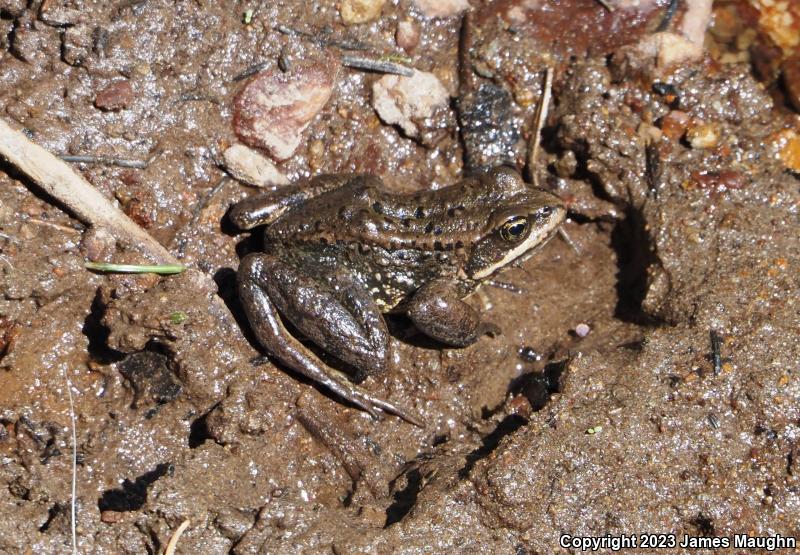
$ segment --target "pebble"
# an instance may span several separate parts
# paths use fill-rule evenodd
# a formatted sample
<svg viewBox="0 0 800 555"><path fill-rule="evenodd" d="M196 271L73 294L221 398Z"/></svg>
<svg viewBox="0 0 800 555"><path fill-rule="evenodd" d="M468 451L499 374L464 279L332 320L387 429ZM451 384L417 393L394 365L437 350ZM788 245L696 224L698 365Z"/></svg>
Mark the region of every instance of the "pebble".
<svg viewBox="0 0 800 555"><path fill-rule="evenodd" d="M235 132L239 139L247 145L267 151L274 160L281 161L291 157L301 142L303 132L328 101L331 95L340 65L329 59L294 65L292 73L283 73L276 69L262 72L249 81L235 99L233 122Z"/></svg>
<svg viewBox="0 0 800 555"><path fill-rule="evenodd" d="M782 65L782 82L787 95L787 101L793 107L796 112L800 113L800 55L785 60Z"/></svg>
<svg viewBox="0 0 800 555"><path fill-rule="evenodd" d="M349 25L354 24L366 23L380 16L385 0L343 0L341 4L340 11L341 16L344 23Z"/></svg>
<svg viewBox="0 0 800 555"><path fill-rule="evenodd" d="M679 140L685 133L689 123L690 118L687 113L679 110L672 110L661 120L661 129L664 136L673 141Z"/></svg>
<svg viewBox="0 0 800 555"><path fill-rule="evenodd" d="M80 250L84 257L92 262L105 261L110 260L111 256L114 252L116 244L115 238L105 229L94 226L91 226L83 235L80 245Z"/></svg>
<svg viewBox="0 0 800 555"><path fill-rule="evenodd" d="M56 2L43 2L39 11L39 20L50 26L59 27L63 27L75 25L81 17L82 13L80 10L63 6Z"/></svg>
<svg viewBox="0 0 800 555"><path fill-rule="evenodd" d="M115 111L123 109L130 105L133 99L133 90L129 80L121 80L113 82L100 91L96 96L94 104L97 108L107 111Z"/></svg>
<svg viewBox="0 0 800 555"><path fill-rule="evenodd" d="M775 145L778 149L779 156L785 167L795 172L800 172L800 136L793 130L789 129L785 129L779 132L775 138Z"/></svg>
<svg viewBox="0 0 800 555"><path fill-rule="evenodd" d="M285 175L281 173L272 161L254 150L242 144L235 144L226 150L223 155L226 168L234 178L247 184L258 187L265 187L288 184L288 180Z"/></svg>
<svg viewBox="0 0 800 555"><path fill-rule="evenodd" d="M446 106L449 100L448 92L436 76L432 73L414 70L414 74L409 77L393 75L386 75L374 83L372 104L381 119L388 124L398 124L408 137L415 137L419 136L419 130L414 120L432 117L435 109Z"/></svg>
<svg viewBox="0 0 800 555"><path fill-rule="evenodd" d="M105 510L100 512L100 520L104 523L109 524L113 524L118 522L122 519L123 513L118 511L109 510Z"/></svg>
<svg viewBox="0 0 800 555"><path fill-rule="evenodd" d="M575 332L578 337L584 338L589 334L591 330L590 326L584 323L579 323L575 328Z"/></svg>
<svg viewBox="0 0 800 555"><path fill-rule="evenodd" d="M427 17L450 17L458 14L470 8L470 3L466 0L414 0L415 6L419 9L421 13Z"/></svg>
<svg viewBox="0 0 800 555"><path fill-rule="evenodd" d="M83 24L79 24L74 26L67 28L62 35L62 59L68 64L74 66L79 66L91 55L94 44L92 36L92 29L89 25Z"/></svg>
<svg viewBox="0 0 800 555"><path fill-rule="evenodd" d="M719 143L720 137L720 133L719 126L713 123L704 123L702 122L689 128L686 134L687 139L693 148L700 149L706 149L715 147Z"/></svg>
<svg viewBox="0 0 800 555"><path fill-rule="evenodd" d="M400 20L397 24L395 36L396 44L407 52L413 51L419 43L420 39L420 30L418 25L412 20Z"/></svg>

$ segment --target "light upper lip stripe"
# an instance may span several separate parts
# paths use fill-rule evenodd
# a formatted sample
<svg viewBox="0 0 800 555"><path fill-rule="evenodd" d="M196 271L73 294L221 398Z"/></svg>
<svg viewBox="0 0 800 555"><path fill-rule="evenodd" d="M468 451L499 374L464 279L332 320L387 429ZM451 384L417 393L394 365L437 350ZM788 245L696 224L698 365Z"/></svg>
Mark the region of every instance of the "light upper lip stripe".
<svg viewBox="0 0 800 555"><path fill-rule="evenodd" d="M498 269L503 267L537 245L543 243L557 226L552 226L543 233L533 233L521 243L507 252L500 261L474 274L472 279L482 279L492 274Z"/></svg>

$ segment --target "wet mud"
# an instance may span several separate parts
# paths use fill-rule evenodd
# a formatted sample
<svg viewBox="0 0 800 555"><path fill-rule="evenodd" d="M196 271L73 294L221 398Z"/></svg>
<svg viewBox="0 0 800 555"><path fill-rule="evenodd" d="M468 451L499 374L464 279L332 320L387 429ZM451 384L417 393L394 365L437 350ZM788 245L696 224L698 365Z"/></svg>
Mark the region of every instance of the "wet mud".
<svg viewBox="0 0 800 555"><path fill-rule="evenodd" d="M636 44L664 27L680 25L683 12L658 1L609 11L591 0L566 2L552 23L574 22L563 42L542 26L536 2L473 2L471 43L464 44L461 16L427 18L412 1L388 2L366 23L344 24L337 3L280 3L156 2L0 2L0 116L54 153L138 160L146 167L77 163L73 167L188 266L186 273L168 277L100 274L84 269L86 258L129 263L142 261L78 222L10 165L0 161L0 553L67 553L71 548L72 414L75 418L77 546L80 553L162 553L181 522L188 521L178 553L568 553L559 537L653 533L800 537L800 118L793 107L793 53L766 27L739 49L729 19L759 17L737 2L717 3L703 57L664 68ZM392 350L388 372L360 384L371 392L423 417L424 428L387 415L378 421L262 356L235 293L235 272L242 254L258 248L258 235L239 234L225 217L231 204L257 192L224 172L223 152L234 143L234 100L248 82L247 70L282 71L328 52L393 59L437 76L452 102L417 121L417 138L381 121L370 103L377 73L341 67L327 102L305 128L295 154L273 165L290 181L318 173L365 172L377 174L396 192L439 188L488 163L514 164L564 199L571 211L564 238L555 238L524 265L501 274L508 286L485 287L468 300L503 331L464 349L447 349L418 335L406 318L391 316ZM555 67L552 104L535 164L526 162L544 69ZM495 112L476 101L486 96L503 101ZM595 41L584 32L595 25L604 35Z"/></svg>

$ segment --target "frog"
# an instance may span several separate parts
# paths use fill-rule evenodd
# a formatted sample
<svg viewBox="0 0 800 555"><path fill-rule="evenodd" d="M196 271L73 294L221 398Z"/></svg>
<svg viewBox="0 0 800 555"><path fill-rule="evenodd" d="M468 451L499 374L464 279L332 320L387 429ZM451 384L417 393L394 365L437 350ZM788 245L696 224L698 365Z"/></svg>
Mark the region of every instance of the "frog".
<svg viewBox="0 0 800 555"><path fill-rule="evenodd" d="M349 374L324 362L306 343L311 343L367 378L385 371L390 361L390 337L385 314L406 314L418 331L447 347L464 349L484 336L500 334L500 328L484 319L465 299L504 270L529 258L557 233L568 212L558 196L526 183L515 169L502 166L470 176L446 187L404 194L388 191L380 177L368 174L325 174L303 179L272 191L247 198L231 206L228 219L243 231L264 226L262 249L243 256L237 274L238 297L259 345L282 364L378 419L380 411L393 414L417 426L424 426L420 417L363 389ZM288 331L287 321L305 342Z"/></svg>

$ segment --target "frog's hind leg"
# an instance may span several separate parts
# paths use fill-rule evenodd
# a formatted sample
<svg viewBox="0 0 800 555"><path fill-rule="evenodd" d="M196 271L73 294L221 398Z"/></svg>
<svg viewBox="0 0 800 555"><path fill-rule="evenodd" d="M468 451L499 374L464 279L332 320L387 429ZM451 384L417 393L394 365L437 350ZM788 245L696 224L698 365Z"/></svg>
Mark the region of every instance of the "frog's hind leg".
<svg viewBox="0 0 800 555"><path fill-rule="evenodd" d="M396 415L413 424L423 426L419 419L390 403L373 396L350 381L345 374L327 366L288 332L281 321L280 313L311 340L344 361L362 370L382 369L385 364L388 345L388 334L380 314L365 295L359 295L356 287L343 282L337 292L303 275L277 258L268 254L254 253L243 258L238 274L239 294L250 324L260 344L285 365L322 385L375 417L377 408Z"/></svg>

